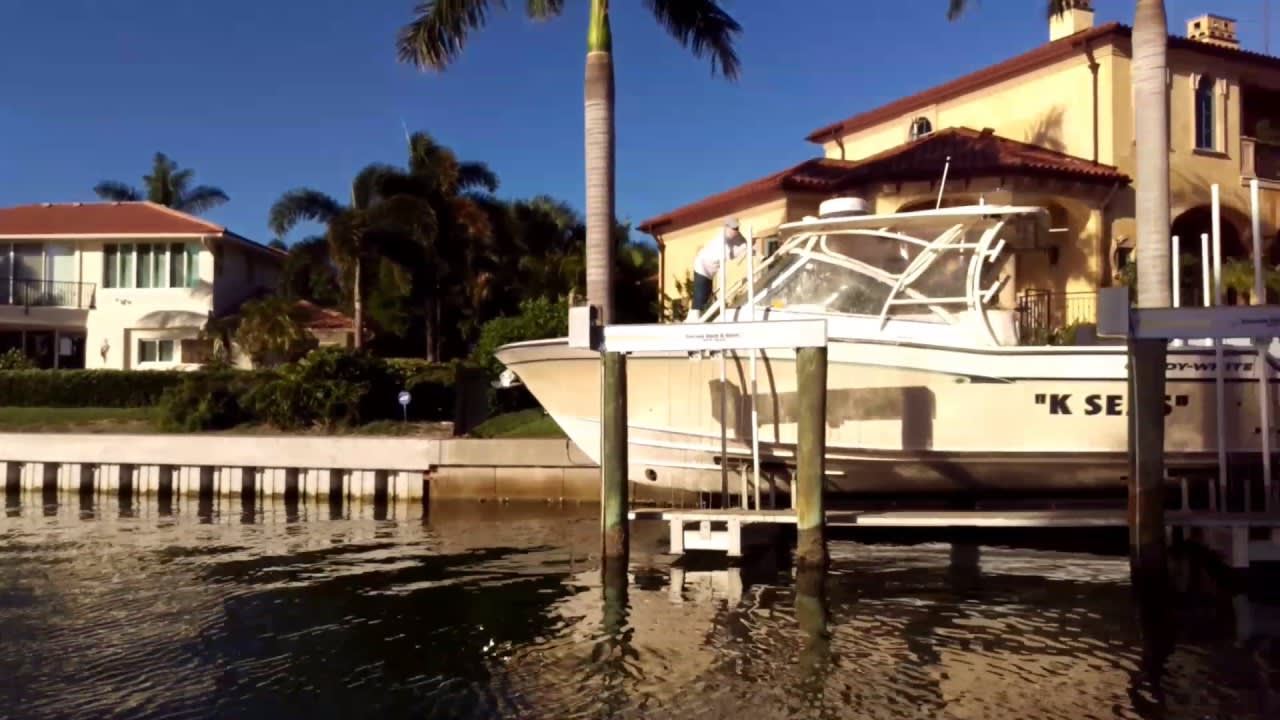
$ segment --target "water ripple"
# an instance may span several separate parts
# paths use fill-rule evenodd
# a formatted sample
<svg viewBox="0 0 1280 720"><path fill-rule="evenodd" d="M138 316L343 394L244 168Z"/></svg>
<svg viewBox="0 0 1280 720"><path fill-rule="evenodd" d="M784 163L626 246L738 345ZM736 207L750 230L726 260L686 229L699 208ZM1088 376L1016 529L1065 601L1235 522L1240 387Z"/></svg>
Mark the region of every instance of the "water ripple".
<svg viewBox="0 0 1280 720"><path fill-rule="evenodd" d="M952 568L949 545L834 545L825 601L801 594L782 567L673 567L660 553L661 528L636 533L634 574L625 593L603 583L596 566L598 516L593 508L462 507L424 517L412 508L394 508L388 520L360 508L333 516L327 508L270 506L255 515L217 511L200 516L185 504L167 516L144 504L122 515L114 507L45 509L25 505L0 521L0 718L311 718L371 716L445 718L729 717L772 718L988 718L1280 717L1280 642L1256 634L1236 642L1231 614L1201 607L1176 610L1166 626L1143 625L1135 613L1122 559L983 547L979 570Z"/></svg>

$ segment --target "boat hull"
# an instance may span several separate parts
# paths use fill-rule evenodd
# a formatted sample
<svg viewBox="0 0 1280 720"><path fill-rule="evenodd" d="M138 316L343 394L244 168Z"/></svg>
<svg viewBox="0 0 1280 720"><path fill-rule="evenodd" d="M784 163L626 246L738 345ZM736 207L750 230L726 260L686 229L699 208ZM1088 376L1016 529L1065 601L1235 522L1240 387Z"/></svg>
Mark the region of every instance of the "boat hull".
<svg viewBox="0 0 1280 720"><path fill-rule="evenodd" d="M1117 346L963 349L918 344L833 340L829 346L826 479L829 491L859 495L1025 495L1123 492L1127 475L1127 354ZM794 351L760 351L752 394L749 353L731 354L724 360L725 384L721 384L721 357L669 353L634 354L628 360L628 419L630 476L633 482L675 490L736 493L749 485L753 394L764 489L772 482L785 493L794 458L797 425ZM497 354L587 455L599 461L599 355L568 347L564 339L505 345ZM1215 355L1208 347L1170 348L1165 410L1167 463L1170 467L1205 468L1217 463ZM1230 460L1259 463L1261 443L1257 354L1252 349L1230 348L1224 352L1225 438ZM721 473L721 388L725 397L728 472Z"/></svg>

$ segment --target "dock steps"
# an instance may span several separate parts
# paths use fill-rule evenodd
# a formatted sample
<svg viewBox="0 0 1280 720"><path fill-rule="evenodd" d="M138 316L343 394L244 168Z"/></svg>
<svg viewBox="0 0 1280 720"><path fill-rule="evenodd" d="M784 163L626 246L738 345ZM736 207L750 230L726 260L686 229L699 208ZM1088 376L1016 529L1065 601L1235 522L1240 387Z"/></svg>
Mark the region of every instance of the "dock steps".
<svg viewBox="0 0 1280 720"><path fill-rule="evenodd" d="M1125 509L1045 509L1041 510L828 510L825 523L829 527L906 528L1059 528L1078 529L1127 527L1127 515ZM669 523L671 555L680 555L695 550L726 553L728 557L741 557L745 548L766 542L769 529L797 523L794 510L691 509L683 508L635 508L628 513L631 521L660 521ZM1280 562L1280 513L1233 513L1180 510L1165 512L1167 531L1182 530L1186 536L1215 550L1233 567L1242 568L1253 562Z"/></svg>

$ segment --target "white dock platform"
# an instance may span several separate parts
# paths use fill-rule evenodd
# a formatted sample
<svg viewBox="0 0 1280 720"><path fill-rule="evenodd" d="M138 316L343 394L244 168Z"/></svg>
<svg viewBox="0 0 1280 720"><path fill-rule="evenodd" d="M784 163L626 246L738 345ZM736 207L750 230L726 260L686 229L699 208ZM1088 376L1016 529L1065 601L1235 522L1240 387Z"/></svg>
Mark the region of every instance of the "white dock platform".
<svg viewBox="0 0 1280 720"><path fill-rule="evenodd" d="M1061 509L964 511L936 510L832 510L826 513L827 527L906 528L1004 528L1079 529L1127 527L1127 514L1123 508L1110 509ZM631 520L666 521L670 529L670 554L681 555L690 550L724 552L730 557L741 557L744 548L758 539L751 528L796 524L794 510L776 510L637 508L628 513ZM1166 513L1166 524L1170 531L1176 528L1189 532L1194 539L1218 551L1233 567L1242 568L1253 562L1280 562L1280 513L1228 513L1213 511L1172 511ZM1253 538L1259 528L1266 530L1262 539Z"/></svg>

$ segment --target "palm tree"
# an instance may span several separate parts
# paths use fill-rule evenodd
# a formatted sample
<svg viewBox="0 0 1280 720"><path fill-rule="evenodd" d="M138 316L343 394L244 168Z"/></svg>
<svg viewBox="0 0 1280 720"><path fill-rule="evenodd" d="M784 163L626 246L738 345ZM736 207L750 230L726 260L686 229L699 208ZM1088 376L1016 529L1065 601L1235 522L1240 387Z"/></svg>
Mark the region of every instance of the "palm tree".
<svg viewBox="0 0 1280 720"><path fill-rule="evenodd" d="M382 256L376 250L394 242L392 238L408 231L409 223L405 218L413 215L400 203L388 207L382 190L385 179L399 171L388 166L373 164L363 169L353 180L350 205L344 205L321 191L306 188L290 190L280 197L269 211L269 226L276 235L282 237L301 221L308 220L326 224L329 253L339 268L352 304L355 348L363 347L364 331L364 283L368 264Z"/></svg>
<svg viewBox="0 0 1280 720"><path fill-rule="evenodd" d="M604 323L613 319L612 277L614 261L614 244L610 241L615 220L614 203L614 81L608 0L591 0L588 32L585 81L586 203L587 290L588 302L601 308ZM494 6L506 7L502 0L426 0L415 9L416 17L399 32L397 47L399 59L423 69L442 70L459 55L471 32L484 27ZM646 0L645 4L656 20L682 45L691 49L697 57L709 56L713 73L719 70L726 78L737 78L740 63L733 45L742 28L715 0ZM527 13L537 21L561 15L565 0L528 0Z"/></svg>
<svg viewBox="0 0 1280 720"><path fill-rule="evenodd" d="M197 215L228 202L229 198L221 188L202 185L191 187L195 171L188 169L180 169L178 165L164 154L156 152L151 173L143 177L145 191L118 181L103 181L94 186L94 191L101 199L119 202L133 202L145 200L183 212Z"/></svg>

